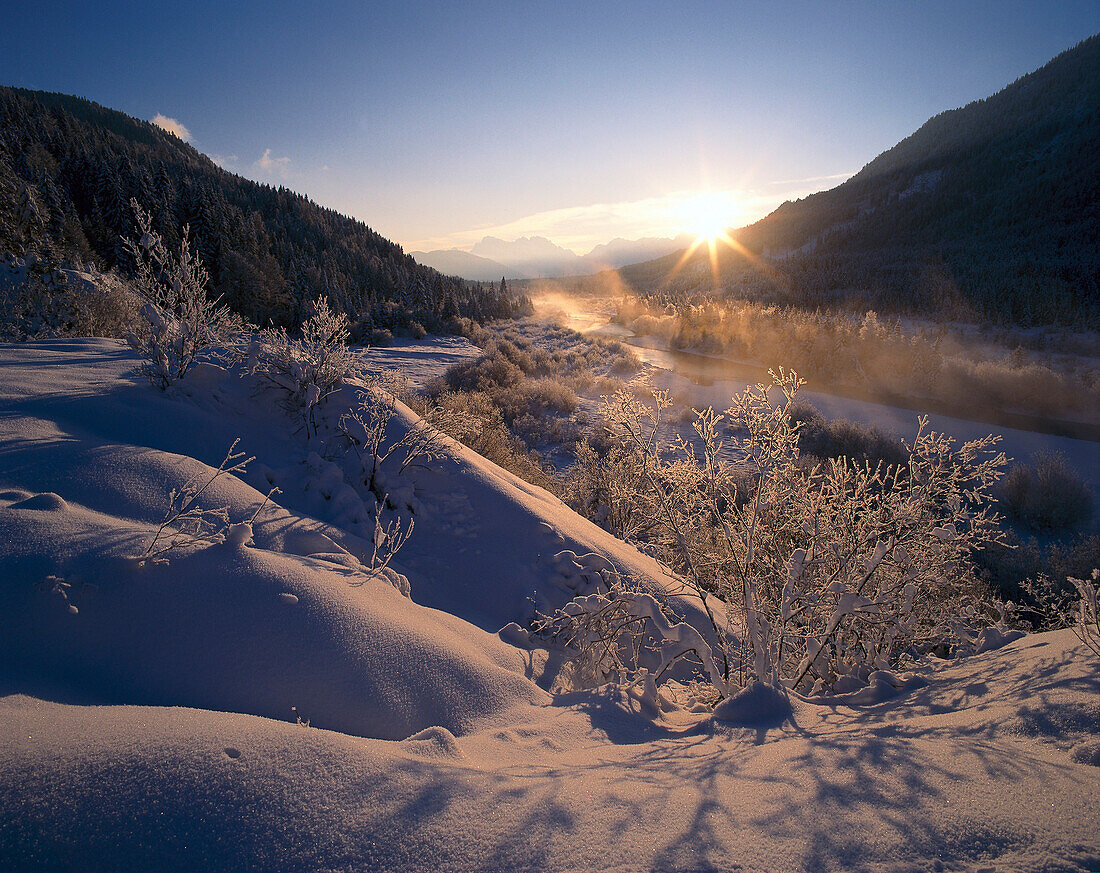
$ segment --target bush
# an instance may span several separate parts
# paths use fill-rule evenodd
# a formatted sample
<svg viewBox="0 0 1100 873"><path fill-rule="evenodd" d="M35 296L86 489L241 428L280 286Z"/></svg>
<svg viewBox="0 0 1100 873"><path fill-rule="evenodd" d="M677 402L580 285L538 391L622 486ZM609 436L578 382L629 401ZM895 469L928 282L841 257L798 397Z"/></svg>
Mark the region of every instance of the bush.
<svg viewBox="0 0 1100 873"><path fill-rule="evenodd" d="M138 326L139 298L114 274L84 275L44 263L33 256L6 263L0 259L0 339L16 341L53 336L90 336L123 338Z"/></svg>
<svg viewBox="0 0 1100 873"><path fill-rule="evenodd" d="M512 434L505 424L499 409L486 392L462 392L438 391L433 398L434 404L444 410L454 410L466 420L476 422L476 427L455 434L444 426L443 430L487 459L524 480L558 495L562 494L562 483L552 472L543 467L537 455L529 451L522 441Z"/></svg>
<svg viewBox="0 0 1100 873"><path fill-rule="evenodd" d="M872 425L864 425L844 419L827 420L817 409L807 403L797 403L791 410L792 421L798 428L798 445L800 453L822 459L845 457L858 461L880 462L895 465L903 464L907 456L903 442L898 438Z"/></svg>
<svg viewBox="0 0 1100 873"><path fill-rule="evenodd" d="M93 280L69 280L60 298L65 326L63 332L67 335L123 338L134 330L138 323L138 298L115 274L101 274Z"/></svg>
<svg viewBox="0 0 1100 873"><path fill-rule="evenodd" d="M203 352L226 349L232 336L243 330L243 323L238 316L208 297L206 290L208 275L199 258L190 252L187 226L183 229L179 253L174 257L152 227L151 217L134 200L132 204L140 234L138 240L128 239L125 244L135 263L135 288L145 301L140 310L140 326L126 337L129 344L147 361L141 370L155 384L163 388L184 377Z"/></svg>
<svg viewBox="0 0 1100 873"><path fill-rule="evenodd" d="M284 328L268 328L261 332L253 370L286 392L285 407L289 413L305 417L308 434L310 428L317 433L315 410L328 396L359 370L359 359L348 346L349 326L347 315L333 313L324 299L320 298L311 304L311 316L303 323L301 338L290 339Z"/></svg>
<svg viewBox="0 0 1100 873"><path fill-rule="evenodd" d="M527 380L508 388L502 388L492 392L493 400L501 408L504 419L510 424L519 418L528 415L539 417L549 413L570 414L576 410L578 401L576 395L571 388L559 380L547 378Z"/></svg>
<svg viewBox="0 0 1100 873"><path fill-rule="evenodd" d="M443 377L449 388L458 391L484 391L499 387L509 387L518 384L524 377L523 371L501 353L495 351L474 360L460 362L448 368Z"/></svg>
<svg viewBox="0 0 1100 873"><path fill-rule="evenodd" d="M710 616L714 662L722 664L722 681L729 686L756 680L817 693L865 683L872 672L896 667L906 655L973 640L984 618L969 554L980 544L999 538L990 494L1005 458L993 450L994 436L957 446L949 437L929 431L923 417L903 467L859 464L842 457L807 472L799 463L798 427L791 417L801 380L781 372L770 387L761 384L737 396L724 414L708 409L696 414L696 443L661 444L657 436L670 398L659 392L650 408L623 390L601 407L615 443L600 486L611 496L609 507L625 536L653 545ZM731 627L740 628L741 646L731 645L712 612L711 592L725 600ZM719 433L727 419L737 427L739 464L724 461ZM741 493L746 476L752 479L751 497Z"/></svg>
<svg viewBox="0 0 1100 873"><path fill-rule="evenodd" d="M1043 451L1033 456L1032 464L1021 464L1013 467L1003 479L998 495L1005 507L1007 515L1025 527L1039 532L1050 533L1080 527L1091 518L1094 506L1092 493L1077 472L1070 467L1064 453Z"/></svg>

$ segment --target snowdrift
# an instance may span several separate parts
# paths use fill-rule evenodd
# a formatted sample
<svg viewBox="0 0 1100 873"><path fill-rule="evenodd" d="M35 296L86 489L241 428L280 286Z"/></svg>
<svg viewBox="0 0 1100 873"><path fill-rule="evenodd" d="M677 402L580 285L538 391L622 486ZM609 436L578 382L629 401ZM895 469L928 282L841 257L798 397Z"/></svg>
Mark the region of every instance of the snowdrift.
<svg viewBox="0 0 1100 873"><path fill-rule="evenodd" d="M74 344L43 344L39 360L5 361L8 415L0 424L6 450L0 458L0 560L0 659L12 681L71 689L94 701L194 706L284 719L305 718L315 725L357 735L399 739L433 725L461 733L476 719L517 703L541 700L545 695L524 677L524 657L491 634L409 601L383 578L368 578L339 540L363 555L368 545L347 533L280 509L266 512L255 528L254 545L221 544L172 552L167 565L136 563L164 513L168 493L196 474L204 480L217 471L191 458L150 446L196 443L195 454L226 452L212 419L190 404L125 380L98 394L81 377ZM234 477L223 477L208 493L212 505L226 504L234 520L249 518L265 496ZM134 363L107 343L87 344L107 348L106 360L125 360L122 373ZM112 443L130 428L137 444ZM268 434L262 445L289 452ZM64 596L51 579L65 583Z"/></svg>
<svg viewBox="0 0 1100 873"><path fill-rule="evenodd" d="M542 664L496 636L501 627L584 592L602 572L642 575L669 591L677 584L655 562L575 515L555 499L452 443L432 465L391 479L393 499L415 509L414 535L391 566L411 583L411 600L386 578L368 578L371 521L353 457L323 452L292 428L268 396L215 368L200 368L178 389L162 395L132 375L133 355L112 341L86 339L0 347L0 868L24 870L770 870L1087 870L1100 868L1100 687L1095 662L1069 632L1031 636L962 661L929 661L898 685L826 703L795 700L780 714L747 696L714 717L672 708L654 715L617 688L551 697L536 684ZM209 477L235 438L257 459L241 477L219 478L209 495L236 522L250 518L274 484L283 490L252 526L252 538L173 549L166 565L136 562L163 517L168 493L196 475ZM415 427L415 415L399 405L392 429Z"/></svg>
<svg viewBox="0 0 1100 873"><path fill-rule="evenodd" d="M796 705L793 721L773 730L706 725L684 733L638 718L612 694L591 694L570 706L538 707L514 713L513 720L456 740L439 728L400 742L367 740L252 716L178 708L70 705L15 695L0 700L0 859L19 870L538 871L905 871L910 870L1089 871L1100 859L1096 822L1100 780L1097 766L1100 687L1067 632L1029 638L934 675L925 690L866 709Z"/></svg>

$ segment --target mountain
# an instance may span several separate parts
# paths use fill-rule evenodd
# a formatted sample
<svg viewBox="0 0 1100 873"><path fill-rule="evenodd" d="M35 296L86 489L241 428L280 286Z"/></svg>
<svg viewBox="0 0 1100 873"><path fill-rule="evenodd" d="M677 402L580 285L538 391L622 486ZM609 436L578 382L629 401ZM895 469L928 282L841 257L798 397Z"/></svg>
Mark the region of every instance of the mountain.
<svg viewBox="0 0 1100 873"><path fill-rule="evenodd" d="M658 238L650 237L633 240L616 238L606 244L594 247L584 258L600 269L615 268L642 261L660 257L687 247L694 241L691 234L682 234L674 238Z"/></svg>
<svg viewBox="0 0 1100 873"><path fill-rule="evenodd" d="M489 236L485 237L468 252L452 249L410 253L418 262L436 269L443 273L480 281L492 281L503 276L509 279L542 278L587 275L657 257L682 249L693 241L689 234L671 238L614 239L607 244L599 245L582 257L544 237L524 237L511 242Z"/></svg>
<svg viewBox="0 0 1100 873"><path fill-rule="evenodd" d="M500 278L515 279L528 278L523 272L493 260L456 249L411 252L410 256L419 263L432 268L445 275L456 276L475 281L499 281Z"/></svg>
<svg viewBox="0 0 1100 873"><path fill-rule="evenodd" d="M472 247L471 253L481 257L489 258L523 272L526 277L554 277L587 273L583 260L571 250L558 246L545 237L523 237L510 242L488 235Z"/></svg>
<svg viewBox="0 0 1100 873"><path fill-rule="evenodd" d="M406 326L415 320L432 329L447 329L458 315L480 320L510 315L522 310L525 302L423 266L362 222L323 207L285 188L260 184L230 173L183 141L152 124L77 97L0 86L0 256L33 253L47 262L93 262L103 269L130 267L123 241L136 231L130 201L135 199L154 216L154 225L170 245L178 245L181 226L189 225L194 246L210 273L210 290L255 323L297 324L313 299L322 294L353 319L359 331Z"/></svg>
<svg viewBox="0 0 1100 873"><path fill-rule="evenodd" d="M752 255L751 259L727 249L720 255L718 285L726 294L808 306L844 302L886 310L936 313L1020 323L1100 324L1100 36L1094 36L986 99L937 115L837 188L784 204L760 221L733 234ZM624 280L644 291L666 286L687 297L711 294L715 284L700 250L676 277L671 276L679 254L621 270Z"/></svg>

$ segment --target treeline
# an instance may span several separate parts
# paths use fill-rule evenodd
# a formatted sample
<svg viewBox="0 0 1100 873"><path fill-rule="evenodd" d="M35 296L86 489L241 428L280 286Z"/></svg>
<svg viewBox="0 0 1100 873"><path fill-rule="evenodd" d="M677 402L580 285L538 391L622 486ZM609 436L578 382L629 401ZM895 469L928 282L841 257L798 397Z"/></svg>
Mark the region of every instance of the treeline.
<svg viewBox="0 0 1100 873"><path fill-rule="evenodd" d="M170 246L178 245L180 229L189 224L192 243L210 272L210 290L252 323L296 327L308 314L308 302L322 295L353 320L359 333L406 328L418 323L430 330L453 329L461 317L481 321L527 312L531 303L500 285L468 282L419 265L400 248L359 221L320 206L285 188L256 183L224 170L189 145L153 125L80 98L0 86L0 256L33 254L48 261L86 263L127 273L131 266L123 240L135 234L133 199L154 216L155 227Z"/></svg>
<svg viewBox="0 0 1100 873"><path fill-rule="evenodd" d="M706 248L675 274L676 257L622 270L624 280L642 292L675 291L681 298L725 296L806 308L848 304L856 311L929 314L1013 324L1056 324L1095 328L1100 324L1100 35L1087 40L989 98L937 116L837 188L784 204L767 217L734 234L751 256L723 248L716 277L710 273Z"/></svg>

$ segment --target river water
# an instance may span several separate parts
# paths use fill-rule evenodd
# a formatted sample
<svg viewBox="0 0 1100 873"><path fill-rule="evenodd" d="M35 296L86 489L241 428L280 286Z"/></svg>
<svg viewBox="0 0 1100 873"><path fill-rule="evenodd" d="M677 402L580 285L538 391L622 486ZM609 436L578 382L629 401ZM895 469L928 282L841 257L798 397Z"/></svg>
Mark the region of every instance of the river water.
<svg viewBox="0 0 1100 873"><path fill-rule="evenodd" d="M804 389L801 396L829 418L842 418L879 427L911 440L916 431L918 414L928 413L932 429L949 434L961 441L976 439L992 433L1001 435L1001 448L1010 459L1027 462L1038 451L1060 451L1090 485L1097 500L1096 522L1100 522L1100 441L1100 429L1046 421L1025 414L970 418L953 410L948 411L929 401L894 398L884 401L858 396L859 391L813 391ZM613 303L605 300L595 301L591 309L579 309L577 305L590 303L573 298L536 302L536 314L583 333L618 338L629 344L638 357L652 368L650 378L655 387L668 389L679 399L697 408L725 409L732 397L750 385L770 381L765 367L665 348L657 337L635 337L630 330L610 322ZM802 374L812 387L812 374Z"/></svg>

